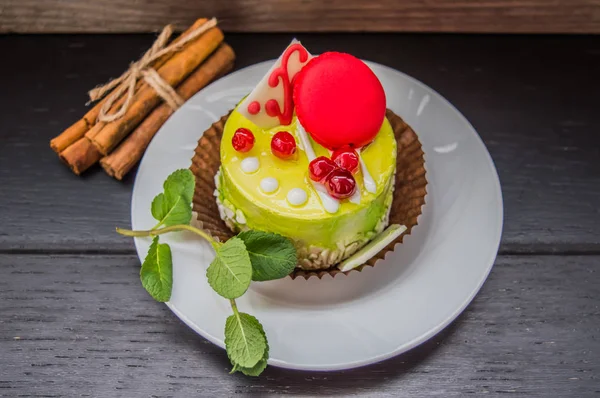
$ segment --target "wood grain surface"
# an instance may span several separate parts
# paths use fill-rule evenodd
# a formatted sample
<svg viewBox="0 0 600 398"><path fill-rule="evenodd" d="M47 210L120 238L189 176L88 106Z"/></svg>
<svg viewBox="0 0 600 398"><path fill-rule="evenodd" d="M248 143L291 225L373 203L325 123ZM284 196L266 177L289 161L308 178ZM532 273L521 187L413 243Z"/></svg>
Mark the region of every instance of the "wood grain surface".
<svg viewBox="0 0 600 398"><path fill-rule="evenodd" d="M600 143L598 133L600 129L600 90L594 88L600 87L600 42L594 37L530 37L406 35L304 35L298 35L314 53L336 49L398 69L428 84L448 99L470 120L485 142L497 166L504 195L505 219L501 253L554 252L580 250L600 252ZM131 240L115 235L114 227L130 225L130 197L134 177L133 173L122 183L112 180L96 167L82 178L72 175L48 147L48 141L84 114L87 90L119 73L153 41L150 35L120 36L82 36L0 36L0 47L12 56L12 62L3 64L2 85L4 95L0 97L0 143L0 203L0 250L21 251L134 252ZM227 40L238 54L237 68L276 57L292 35L228 35Z"/></svg>
<svg viewBox="0 0 600 398"><path fill-rule="evenodd" d="M270 368L257 380L227 373L229 365L225 352L199 336L181 322L162 304L153 301L140 286L138 258L134 256L41 256L0 255L0 396L122 396L126 397L169 396L231 396L284 394L310 396L318 395L391 397L406 396L415 397L494 396L591 397L600 392L600 328L598 256L508 256L499 258L482 290L464 313L444 331L427 343L408 353L376 365L350 371L327 373L313 373Z"/></svg>
<svg viewBox="0 0 600 398"><path fill-rule="evenodd" d="M600 33L600 2L596 0L462 0L380 0L374 1L352 0L235 0L225 1L211 0L199 1L177 0L162 1L150 0L92 0L0 0L0 32L153 32L168 23L174 23L182 30L200 16L217 16L225 30L231 32L278 32L300 31L304 32L345 31L481 32L544 33Z"/></svg>

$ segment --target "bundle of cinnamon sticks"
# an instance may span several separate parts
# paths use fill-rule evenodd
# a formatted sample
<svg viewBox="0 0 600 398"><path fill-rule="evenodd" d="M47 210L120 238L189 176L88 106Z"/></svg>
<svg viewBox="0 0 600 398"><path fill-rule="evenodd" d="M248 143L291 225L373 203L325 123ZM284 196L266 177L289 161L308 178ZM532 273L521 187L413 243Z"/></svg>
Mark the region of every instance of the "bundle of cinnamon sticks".
<svg viewBox="0 0 600 398"><path fill-rule="evenodd" d="M168 45L176 50L158 48L157 42L146 55L151 60L144 70L133 70L136 64L132 64L126 79L118 82L110 83L105 97L99 101L79 120L50 142L51 147L75 174L79 175L98 162L109 175L120 180L139 162L145 150L156 133L178 106L212 81L224 75L232 69L235 55L230 46L223 42L224 37L215 20L200 19ZM131 79L131 73L136 73L147 78ZM151 84L155 80L159 80L159 84Z"/></svg>

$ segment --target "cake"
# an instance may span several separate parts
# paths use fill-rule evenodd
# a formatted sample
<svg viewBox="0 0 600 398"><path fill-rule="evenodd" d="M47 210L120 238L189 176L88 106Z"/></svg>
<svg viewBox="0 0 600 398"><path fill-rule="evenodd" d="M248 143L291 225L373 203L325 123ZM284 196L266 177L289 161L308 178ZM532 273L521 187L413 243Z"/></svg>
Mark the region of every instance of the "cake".
<svg viewBox="0 0 600 398"><path fill-rule="evenodd" d="M290 44L261 81L230 113L223 128L220 149L220 166L215 178L215 194L220 217L233 232L254 229L277 233L293 240L297 250L300 268L306 270L328 269L351 256L384 230L388 224L394 189L397 158L397 144L394 130L386 115L385 92L377 77L366 64L349 54L329 52L314 57L298 41Z"/></svg>

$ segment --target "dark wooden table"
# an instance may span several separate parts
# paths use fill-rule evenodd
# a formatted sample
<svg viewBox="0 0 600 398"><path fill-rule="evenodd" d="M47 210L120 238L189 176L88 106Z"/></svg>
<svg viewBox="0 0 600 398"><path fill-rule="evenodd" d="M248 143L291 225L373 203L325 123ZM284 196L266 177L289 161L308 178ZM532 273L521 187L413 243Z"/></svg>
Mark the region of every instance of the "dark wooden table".
<svg viewBox="0 0 600 398"><path fill-rule="evenodd" d="M139 263L131 240L114 234L115 225L129 225L133 174L120 184L96 168L79 179L61 164L48 147L48 140L83 114L86 90L118 73L152 43L152 35L64 36L0 36L3 57L0 72L0 396L216 396L288 394L296 395L441 396L521 394L525 396L572 397L599 396L600 382L600 37L555 37L428 35L304 35L299 36L315 54L334 48L402 70L434 88L459 108L479 131L496 164L504 191L505 225L499 256L487 282L472 304L451 326L427 343L406 354L373 366L344 372L310 373L270 368L258 379L226 374L230 368L225 353L191 331L163 305L153 301L139 285ZM292 35L228 35L227 40L238 53L237 68L276 57Z"/></svg>

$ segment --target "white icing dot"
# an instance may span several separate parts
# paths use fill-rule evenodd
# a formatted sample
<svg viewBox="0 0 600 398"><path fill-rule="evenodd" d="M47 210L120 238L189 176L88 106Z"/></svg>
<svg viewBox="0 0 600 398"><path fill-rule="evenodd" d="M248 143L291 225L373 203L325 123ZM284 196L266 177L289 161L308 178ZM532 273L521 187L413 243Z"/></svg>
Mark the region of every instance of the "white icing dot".
<svg viewBox="0 0 600 398"><path fill-rule="evenodd" d="M271 193L277 190L279 186L277 179L270 177L266 177L260 181L260 189L266 193Z"/></svg>
<svg viewBox="0 0 600 398"><path fill-rule="evenodd" d="M288 202L293 205L298 206L302 205L303 204L307 201L307 195L306 191L300 188L293 188L288 192L287 197Z"/></svg>
<svg viewBox="0 0 600 398"><path fill-rule="evenodd" d="M252 173L258 170L260 163L259 165L259 160L255 157L248 157L244 159L243 159L241 163L241 168L244 173Z"/></svg>

